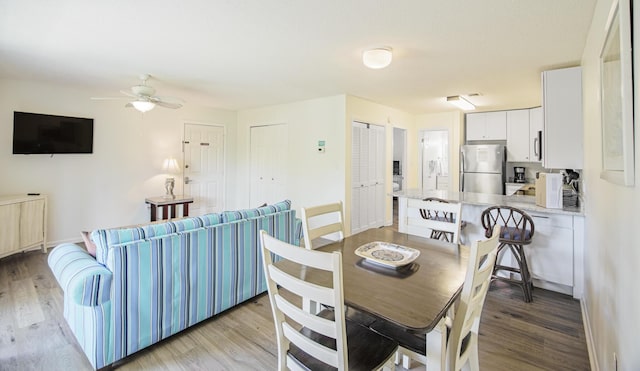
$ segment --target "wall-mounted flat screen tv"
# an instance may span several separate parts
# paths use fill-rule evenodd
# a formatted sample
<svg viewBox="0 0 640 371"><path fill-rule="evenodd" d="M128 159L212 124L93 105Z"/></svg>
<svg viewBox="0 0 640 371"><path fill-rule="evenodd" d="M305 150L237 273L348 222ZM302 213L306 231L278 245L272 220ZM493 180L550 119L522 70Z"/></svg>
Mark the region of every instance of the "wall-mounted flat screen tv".
<svg viewBox="0 0 640 371"><path fill-rule="evenodd" d="M62 154L93 153L93 119L21 112L14 112L13 150L13 154Z"/></svg>

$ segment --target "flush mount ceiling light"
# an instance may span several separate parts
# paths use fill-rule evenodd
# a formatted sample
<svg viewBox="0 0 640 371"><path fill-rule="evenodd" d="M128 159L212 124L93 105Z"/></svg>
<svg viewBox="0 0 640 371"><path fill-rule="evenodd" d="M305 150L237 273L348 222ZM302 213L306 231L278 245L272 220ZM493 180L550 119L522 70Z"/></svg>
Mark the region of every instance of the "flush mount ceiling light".
<svg viewBox="0 0 640 371"><path fill-rule="evenodd" d="M461 109L466 111L471 110L475 110L476 107L470 102L463 97L458 95L454 96L448 96L446 99L447 102Z"/></svg>
<svg viewBox="0 0 640 371"><path fill-rule="evenodd" d="M378 48L367 50L363 52L362 59L365 66L372 69L381 69L387 67L391 63L392 59L392 49L387 47L382 48Z"/></svg>
<svg viewBox="0 0 640 371"><path fill-rule="evenodd" d="M155 107L155 103L149 101L137 100L132 102L131 103L135 109L143 113L147 112L151 110Z"/></svg>

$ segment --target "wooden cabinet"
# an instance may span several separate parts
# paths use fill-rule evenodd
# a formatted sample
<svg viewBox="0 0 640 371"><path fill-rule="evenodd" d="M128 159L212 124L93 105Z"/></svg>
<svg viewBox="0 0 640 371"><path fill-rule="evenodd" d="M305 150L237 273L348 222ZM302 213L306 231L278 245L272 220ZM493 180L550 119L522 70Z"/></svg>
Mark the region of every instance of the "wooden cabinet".
<svg viewBox="0 0 640 371"><path fill-rule="evenodd" d="M46 254L46 216L47 200L46 196L0 196L0 258L8 255L37 247L41 247Z"/></svg>
<svg viewBox="0 0 640 371"><path fill-rule="evenodd" d="M550 169L583 169L583 130L582 97L581 66L563 69L542 72L543 88L543 106L544 114L543 167Z"/></svg>
<svg viewBox="0 0 640 371"><path fill-rule="evenodd" d="M514 162L539 162L540 145L538 132L543 130L543 122L542 107L536 108L507 111L507 161Z"/></svg>
<svg viewBox="0 0 640 371"><path fill-rule="evenodd" d="M466 115L466 141L483 140L507 140L506 111L497 111L493 112L471 113Z"/></svg>

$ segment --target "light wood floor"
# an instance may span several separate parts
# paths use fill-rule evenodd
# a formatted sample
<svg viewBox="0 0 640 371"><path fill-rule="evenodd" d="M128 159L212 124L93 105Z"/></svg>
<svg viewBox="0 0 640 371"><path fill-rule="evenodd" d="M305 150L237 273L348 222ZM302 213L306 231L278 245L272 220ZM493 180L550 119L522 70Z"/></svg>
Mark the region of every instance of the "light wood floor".
<svg viewBox="0 0 640 371"><path fill-rule="evenodd" d="M534 303L523 303L520 289L496 282L488 295L481 322L479 343L481 370L590 370L579 302L568 296L540 289L534 290ZM78 346L63 317L62 293L46 262L46 255L33 251L0 259L0 370L90 370L91 366ZM263 295L138 353L118 365L120 370L267 370L276 368L276 352L275 335L268 298ZM416 364L415 370L425 369Z"/></svg>

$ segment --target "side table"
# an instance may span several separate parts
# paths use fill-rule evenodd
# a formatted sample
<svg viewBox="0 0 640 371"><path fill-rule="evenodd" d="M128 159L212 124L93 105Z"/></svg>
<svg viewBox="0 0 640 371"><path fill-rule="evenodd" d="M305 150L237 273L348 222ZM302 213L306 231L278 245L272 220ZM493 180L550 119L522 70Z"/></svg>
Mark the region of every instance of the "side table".
<svg viewBox="0 0 640 371"><path fill-rule="evenodd" d="M150 218L151 222L157 221L157 209L158 207L162 209L162 219L172 219L176 217L176 205L182 205L182 216L184 217L188 216L188 205L193 202L193 197L182 197L176 196L176 198L166 198L163 196L158 197L151 197L145 199L145 203L150 204ZM169 217L169 208L171 212Z"/></svg>

